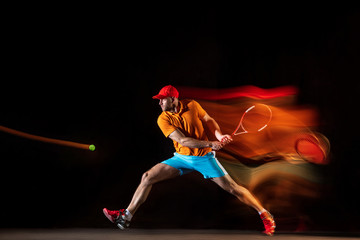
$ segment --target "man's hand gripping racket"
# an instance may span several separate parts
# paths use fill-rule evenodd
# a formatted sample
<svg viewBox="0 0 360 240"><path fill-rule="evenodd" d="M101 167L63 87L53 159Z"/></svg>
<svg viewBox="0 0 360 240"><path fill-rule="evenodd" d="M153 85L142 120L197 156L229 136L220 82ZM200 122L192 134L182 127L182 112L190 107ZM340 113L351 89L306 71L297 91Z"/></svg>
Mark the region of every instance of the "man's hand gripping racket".
<svg viewBox="0 0 360 240"><path fill-rule="evenodd" d="M224 147L225 145L233 141L232 137L230 137L232 136L227 134L225 135L220 135L222 136L218 137L219 141L212 141L211 144L211 148L215 151L217 151Z"/></svg>

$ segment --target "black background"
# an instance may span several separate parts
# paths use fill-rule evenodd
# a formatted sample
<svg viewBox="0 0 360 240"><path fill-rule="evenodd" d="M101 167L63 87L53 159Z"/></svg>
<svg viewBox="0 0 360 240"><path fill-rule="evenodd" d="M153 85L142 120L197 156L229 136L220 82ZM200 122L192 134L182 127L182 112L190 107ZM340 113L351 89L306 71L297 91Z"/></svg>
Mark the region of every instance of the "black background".
<svg viewBox="0 0 360 240"><path fill-rule="evenodd" d="M155 164L171 156L173 150L171 142L164 138L156 123L160 109L157 101L150 99L165 85L223 88L250 85L266 88L288 85L299 87L298 104L314 106L320 113L320 131L330 139L332 146L331 163L323 169L327 179L324 197L306 212L312 217L312 229L347 231L359 231L358 208L360 175L358 153L360 147L358 123L360 21L358 8L351 6L316 6L311 4L275 5L198 5L181 3L160 5L139 3L131 5L21 5L4 7L2 30L1 125L42 136L95 144L97 149L93 152L26 140L0 132L1 180L1 227L112 227L102 215L102 207L115 209L127 206L143 172ZM133 227L212 228L261 229L257 217L249 208L233 203L233 198L196 173L155 185L149 198L134 218Z"/></svg>

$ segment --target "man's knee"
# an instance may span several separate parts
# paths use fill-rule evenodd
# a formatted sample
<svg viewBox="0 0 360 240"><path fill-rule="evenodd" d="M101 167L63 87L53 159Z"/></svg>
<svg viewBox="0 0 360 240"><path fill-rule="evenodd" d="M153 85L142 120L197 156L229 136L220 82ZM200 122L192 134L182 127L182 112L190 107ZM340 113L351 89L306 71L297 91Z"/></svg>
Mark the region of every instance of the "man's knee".
<svg viewBox="0 0 360 240"><path fill-rule="evenodd" d="M145 172L142 176L142 181L141 179L142 184L147 185L152 185L154 183L152 175L148 170L147 172Z"/></svg>
<svg viewBox="0 0 360 240"><path fill-rule="evenodd" d="M246 190L245 188L237 184L235 181L231 180L226 180L223 187L225 190L234 195L241 197L244 193Z"/></svg>
<svg viewBox="0 0 360 240"><path fill-rule="evenodd" d="M179 171L177 169L164 164L160 164L162 163L156 165L148 171L143 174L142 179L142 184L149 185L151 185L161 181L175 177L179 175Z"/></svg>
<svg viewBox="0 0 360 240"><path fill-rule="evenodd" d="M151 185L159 181L160 176L164 173L163 172L157 165L155 166L149 170L145 172L142 176L142 183L147 185Z"/></svg>
<svg viewBox="0 0 360 240"><path fill-rule="evenodd" d="M225 185L227 186L225 187L228 192L234 195L236 195L237 194L239 189L237 184L235 183L229 182Z"/></svg>

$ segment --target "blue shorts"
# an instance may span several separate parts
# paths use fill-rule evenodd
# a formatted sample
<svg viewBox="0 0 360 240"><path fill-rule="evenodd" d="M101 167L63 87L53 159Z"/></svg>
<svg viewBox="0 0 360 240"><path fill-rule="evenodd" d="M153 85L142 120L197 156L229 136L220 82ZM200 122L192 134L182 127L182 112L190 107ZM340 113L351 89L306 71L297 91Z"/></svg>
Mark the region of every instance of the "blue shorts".
<svg viewBox="0 0 360 240"><path fill-rule="evenodd" d="M175 152L173 157L162 162L163 163L173 167L179 170L181 176L182 175L194 171L200 172L206 179L210 178L221 177L228 173L227 172L216 158L214 153L210 152L204 156L196 156L182 155Z"/></svg>

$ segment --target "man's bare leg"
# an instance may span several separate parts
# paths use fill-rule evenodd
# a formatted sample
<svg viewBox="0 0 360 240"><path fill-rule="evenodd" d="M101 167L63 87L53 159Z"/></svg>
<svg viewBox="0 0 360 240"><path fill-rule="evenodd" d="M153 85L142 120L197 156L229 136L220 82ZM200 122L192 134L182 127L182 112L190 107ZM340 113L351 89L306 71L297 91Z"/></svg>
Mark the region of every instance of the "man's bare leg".
<svg viewBox="0 0 360 240"><path fill-rule="evenodd" d="M252 207L259 212L263 210L264 209L263 207L257 199L245 188L239 185L227 174L221 177L214 178L211 180L218 184L221 188L237 197L240 201Z"/></svg>
<svg viewBox="0 0 360 240"><path fill-rule="evenodd" d="M127 208L127 209L131 214L133 216L138 209L146 200L151 190L153 184L164 180L173 178L177 176L180 174L178 169L162 163L159 163L143 174L141 181L133 196L132 200Z"/></svg>
<svg viewBox="0 0 360 240"><path fill-rule="evenodd" d="M250 191L243 187L239 185L227 174L221 177L213 178L212 180L216 183L222 188L235 196L242 202L252 207L256 210L258 211L263 222L265 229L264 233L268 235L273 235L275 230L276 225L272 215L266 210L263 207L260 203L250 192Z"/></svg>

